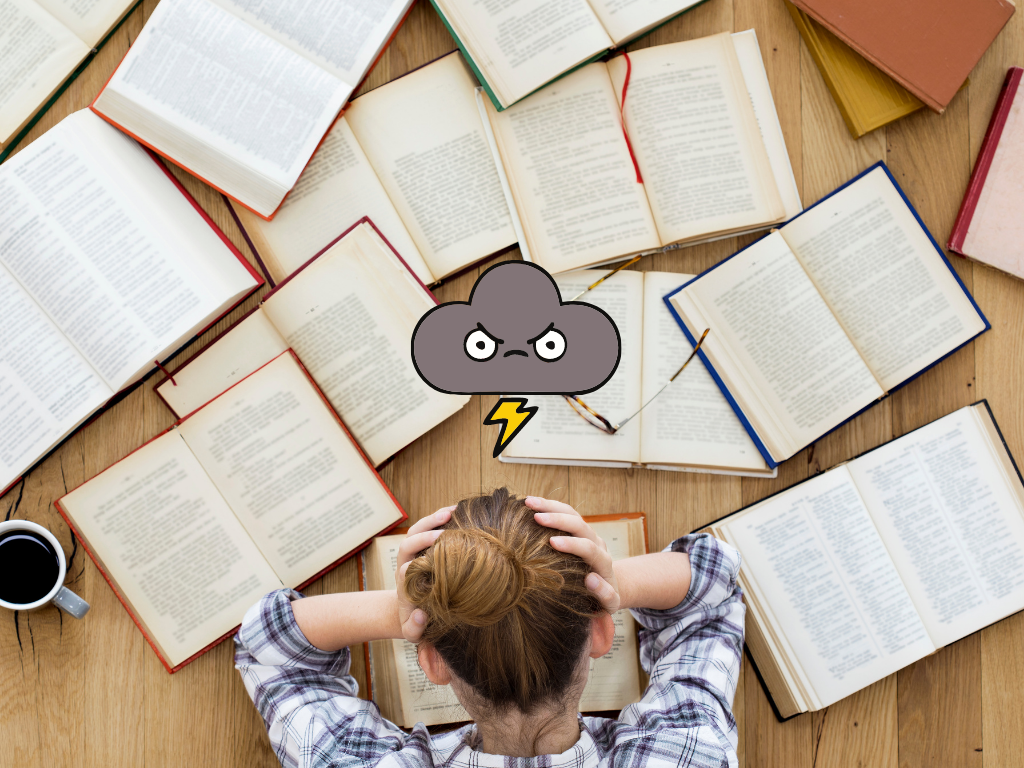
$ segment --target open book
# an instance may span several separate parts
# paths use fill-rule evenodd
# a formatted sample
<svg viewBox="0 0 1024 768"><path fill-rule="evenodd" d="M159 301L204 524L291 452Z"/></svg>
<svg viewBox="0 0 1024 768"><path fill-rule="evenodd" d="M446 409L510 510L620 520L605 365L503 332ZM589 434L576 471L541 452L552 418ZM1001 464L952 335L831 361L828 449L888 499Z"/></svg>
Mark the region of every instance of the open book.
<svg viewBox="0 0 1024 768"><path fill-rule="evenodd" d="M606 54L609 49L620 47L694 6L703 0L520 0L516 2L480 2L476 0L432 0L439 15L472 65L495 107L502 110L581 64Z"/></svg>
<svg viewBox="0 0 1024 768"><path fill-rule="evenodd" d="M266 0L257 4L243 0L161 0L129 52L91 107L99 114L160 154L267 219L271 217L295 182L338 113L383 50L405 16L413 0L312 0L298 6L285 0Z"/></svg>
<svg viewBox="0 0 1024 768"><path fill-rule="evenodd" d="M261 279L157 158L85 109L68 117L0 167L0 392L0 489L4 489L117 393L132 385L261 285Z"/></svg>
<svg viewBox="0 0 1024 768"><path fill-rule="evenodd" d="M663 301L663 296L689 277L683 274L622 270L579 299L603 309L613 318L621 336L621 358L616 372L603 387L582 397L582 401L615 424L633 415L668 383L666 390L612 436L587 423L562 396L529 397L530 404L540 406L538 411L500 456L502 462L615 467L645 466L649 468L759 476L774 476L719 389L698 358L672 383L668 381L693 351ZM607 272L588 269L554 276L564 302L570 300Z"/></svg>
<svg viewBox="0 0 1024 768"><path fill-rule="evenodd" d="M89 58L134 6L137 0L92 0L82 3L67 2L63 0L4 0L0 5L0 149L9 145L27 128L44 104L56 93L83 61Z"/></svg>
<svg viewBox="0 0 1024 768"><path fill-rule="evenodd" d="M552 273L614 261L630 255L729 236L770 226L800 212L800 201L754 31L746 31L642 49L603 63L589 64L502 113L484 103L523 236L520 245L526 255ZM631 66L624 112L622 106L624 81ZM630 143L623 135L623 119Z"/></svg>
<svg viewBox="0 0 1024 768"><path fill-rule="evenodd" d="M780 718L825 707L982 628L1024 608L1024 485L985 401L962 409L712 524L710 532L739 549L744 563L739 577L747 606L746 642Z"/></svg>
<svg viewBox="0 0 1024 768"><path fill-rule="evenodd" d="M886 168L879 162L779 229L707 271L666 297L691 342L708 326L712 330L699 353L771 467L782 462L988 329L987 321Z"/></svg>
<svg viewBox="0 0 1024 768"><path fill-rule="evenodd" d="M458 52L452 53L355 99L331 129L273 220L267 222L238 205L232 205L247 238L273 284L280 282L338 236L339 226L368 216L427 286L478 260L515 244L517 240L476 102L474 80Z"/></svg>
<svg viewBox="0 0 1024 768"><path fill-rule="evenodd" d="M170 672L175 671L236 630L246 610L267 592L285 586L301 588L341 562L376 534L408 518L291 352L286 352L136 451L57 501L57 507Z"/></svg>
<svg viewBox="0 0 1024 768"><path fill-rule="evenodd" d="M461 706L449 686L438 687L430 683L419 666L416 646L402 639L374 641L367 645L367 667L369 671L371 697L385 718L406 729L420 722L428 726L469 721L469 715ZM615 635L610 653L591 662L589 678L580 703L580 712L619 710L639 699L647 679L639 664L636 623L627 609L614 613ZM594 529L606 542L613 560L644 554L647 550L645 519L642 512L626 515L604 515L586 518ZM360 556L362 562L363 590L392 590L396 588L395 574L398 549L405 535L390 535L376 538Z"/></svg>
<svg viewBox="0 0 1024 768"><path fill-rule="evenodd" d="M179 418L185 416L289 347L296 354L375 466L462 408L471 398L440 393L423 382L413 367L409 344L419 318L437 302L368 220L363 220L265 297L262 304L157 385L156 392Z"/></svg>

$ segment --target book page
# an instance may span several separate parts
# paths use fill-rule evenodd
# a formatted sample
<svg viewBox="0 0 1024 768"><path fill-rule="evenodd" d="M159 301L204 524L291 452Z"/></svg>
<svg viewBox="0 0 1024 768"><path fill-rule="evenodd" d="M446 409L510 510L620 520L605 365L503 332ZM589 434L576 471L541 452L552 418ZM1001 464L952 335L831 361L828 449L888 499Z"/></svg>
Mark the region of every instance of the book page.
<svg viewBox="0 0 1024 768"><path fill-rule="evenodd" d="M90 48L95 47L134 4L133 0L35 0L36 3L58 20Z"/></svg>
<svg viewBox="0 0 1024 768"><path fill-rule="evenodd" d="M623 133L615 93L605 65L597 62L574 72L501 114L487 106L494 133L533 260L553 274L659 247L661 243L652 216L644 184L639 184Z"/></svg>
<svg viewBox="0 0 1024 768"><path fill-rule="evenodd" d="M170 666L175 666L239 625L247 609L266 593L283 586L177 431L172 430L146 445L61 499L61 503L89 546L168 659Z"/></svg>
<svg viewBox="0 0 1024 768"><path fill-rule="evenodd" d="M848 467L936 646L945 646L1024 607L1024 511L1015 492L1009 488L977 420L977 409L963 408L854 460ZM1017 475L1011 480L1019 486Z"/></svg>
<svg viewBox="0 0 1024 768"><path fill-rule="evenodd" d="M0 260L115 392L152 368L154 359L180 345L190 330L203 326L224 301L205 274L190 269L188 259L162 236L171 229L146 211L145 191L133 195L108 175L110 168L99 145L83 140L77 129L87 122L122 142L116 131L89 113L75 113L0 167ZM154 184L170 184L154 166L159 175ZM199 219L199 225L215 238L208 226ZM199 217L193 213L189 224L195 226ZM242 270L251 286L256 282Z"/></svg>
<svg viewBox="0 0 1024 768"><path fill-rule="evenodd" d="M710 326L711 332L702 348L776 460L784 460L885 394L781 236L776 231L711 270L670 299L695 337Z"/></svg>
<svg viewBox="0 0 1024 768"><path fill-rule="evenodd" d="M505 107L514 103L575 66L603 52L614 45L586 0L446 0L439 0L437 5L488 84Z"/></svg>
<svg viewBox="0 0 1024 768"><path fill-rule="evenodd" d="M5 145L89 52L90 47L32 0L0 0L0 146Z"/></svg>
<svg viewBox="0 0 1024 768"><path fill-rule="evenodd" d="M640 459L640 419L634 419L613 435L604 432L584 420L561 395L529 396L529 404L539 406L539 410L501 454L507 458L607 461L637 463ZM618 367L611 379L597 391L580 396L583 401L615 425L640 409L642 339L644 318L643 273L624 269L579 299L605 310L617 325L621 341L621 355ZM609 271L605 270L582 270L554 276L563 302L567 302Z"/></svg>
<svg viewBox="0 0 1024 768"><path fill-rule="evenodd" d="M616 46L620 46L625 42L641 35L663 22L699 3L701 0L588 0L602 24Z"/></svg>
<svg viewBox="0 0 1024 768"><path fill-rule="evenodd" d="M746 581L765 607L774 632L785 644L790 662L800 666L806 683L816 696L812 709L825 707L927 655L935 648L846 468L841 466L742 512L721 527L728 538L741 552Z"/></svg>
<svg viewBox="0 0 1024 768"><path fill-rule="evenodd" d="M298 5L288 0L213 0L218 4L273 39L313 62L339 79L355 88L372 65L411 5L411 0L310 0Z"/></svg>
<svg viewBox="0 0 1024 768"><path fill-rule="evenodd" d="M366 225L361 225L306 269L298 273L266 300L263 310L301 360L375 466L463 407L470 397L440 393L427 385L416 372L410 354L410 338L421 316L436 305L422 287Z"/></svg>
<svg viewBox="0 0 1024 768"><path fill-rule="evenodd" d="M348 554L402 516L398 506L292 355L286 352L182 422L177 429L284 585L295 587Z"/></svg>
<svg viewBox="0 0 1024 768"><path fill-rule="evenodd" d="M50 321L6 269L0 267L0 415L0 490L5 489L44 453L114 394L69 341ZM0 236L0 249L7 249L7 238Z"/></svg>
<svg viewBox="0 0 1024 768"><path fill-rule="evenodd" d="M644 272L644 314L642 382L642 402L646 403L658 395L641 413L641 461L646 464L685 464L691 466L769 471L766 463L699 357L694 358L674 382L667 383L693 350L664 302L663 296L691 279L691 275L660 272Z"/></svg>
<svg viewBox="0 0 1024 768"><path fill-rule="evenodd" d="M730 34L725 33L695 40L647 48L630 54L632 69L623 116L643 178L661 242L665 244L689 240L715 233L748 228L782 220L785 212ZM616 57L606 65L618 100L621 96L627 68L625 57Z"/></svg>
<svg viewBox="0 0 1024 768"><path fill-rule="evenodd" d="M882 168L878 167L794 220L780 231L886 392L910 378L983 331L985 325L967 295Z"/></svg>
<svg viewBox="0 0 1024 768"><path fill-rule="evenodd" d="M242 222L245 230L274 282L279 283L322 250L348 228L364 217L368 217L427 286L435 281L420 252L343 116L339 119L328 133L272 221L266 221L240 206L232 206Z"/></svg>
<svg viewBox="0 0 1024 768"><path fill-rule="evenodd" d="M288 344L280 335L261 307L258 307L222 335L206 345L198 355L172 371L173 382L169 377L154 388L179 419L196 410L288 349Z"/></svg>
<svg viewBox="0 0 1024 768"><path fill-rule="evenodd" d="M97 101L96 107L107 116L215 186L227 190L265 215L270 215L286 191L292 187L353 88L208 0L165 0L159 4ZM254 198L245 197L244 183L254 184L253 179L259 180L262 188L247 190Z"/></svg>
<svg viewBox="0 0 1024 768"><path fill-rule="evenodd" d="M484 257L516 243L516 237L491 152L488 147L475 97L475 81L458 53L447 56L355 99L346 111L345 118L436 281Z"/></svg>

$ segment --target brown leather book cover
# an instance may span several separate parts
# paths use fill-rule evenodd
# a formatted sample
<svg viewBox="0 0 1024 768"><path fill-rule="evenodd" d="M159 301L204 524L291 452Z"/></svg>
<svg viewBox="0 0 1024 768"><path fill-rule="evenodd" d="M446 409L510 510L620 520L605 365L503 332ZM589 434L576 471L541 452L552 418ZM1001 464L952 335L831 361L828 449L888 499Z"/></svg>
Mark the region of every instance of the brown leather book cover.
<svg viewBox="0 0 1024 768"><path fill-rule="evenodd" d="M940 115L1016 8L1011 0L858 0L791 0L794 4L907 89Z"/></svg>

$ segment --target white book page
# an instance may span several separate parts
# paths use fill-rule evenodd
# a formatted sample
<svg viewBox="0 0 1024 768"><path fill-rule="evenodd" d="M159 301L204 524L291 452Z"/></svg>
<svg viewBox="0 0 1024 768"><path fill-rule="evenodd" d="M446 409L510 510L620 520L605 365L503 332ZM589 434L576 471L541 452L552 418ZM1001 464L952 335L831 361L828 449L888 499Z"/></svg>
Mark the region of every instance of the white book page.
<svg viewBox="0 0 1024 768"><path fill-rule="evenodd" d="M576 71L500 114L488 105L491 122L533 260L554 274L661 246L644 185L637 183L635 170L623 135L617 99L605 64L595 63Z"/></svg>
<svg viewBox="0 0 1024 768"><path fill-rule="evenodd" d="M701 0L587 0L602 23L604 28L617 46L642 34L672 17L697 4Z"/></svg>
<svg viewBox="0 0 1024 768"><path fill-rule="evenodd" d="M154 389L179 419L199 408L289 348L260 306L250 314L208 345L195 357L180 368L173 371L173 379L166 379Z"/></svg>
<svg viewBox="0 0 1024 768"><path fill-rule="evenodd" d="M29 0L0 0L0 146L6 144L37 109L84 58L89 52L90 47L36 3Z"/></svg>
<svg viewBox="0 0 1024 768"><path fill-rule="evenodd" d="M782 237L776 231L726 261L672 297L672 302L696 337L707 327L712 330L702 347L775 459L782 461L885 394Z"/></svg>
<svg viewBox="0 0 1024 768"><path fill-rule="evenodd" d="M141 448L60 500L90 547L174 667L238 625L247 609L266 593L284 586L256 547L181 436L173 430Z"/></svg>
<svg viewBox="0 0 1024 768"><path fill-rule="evenodd" d="M208 0L162 0L107 85L97 108L125 127L200 176L221 187L239 179L231 175L231 160L286 191L291 188L353 88Z"/></svg>
<svg viewBox="0 0 1024 768"><path fill-rule="evenodd" d="M411 5L413 0L301 0L297 3L290 0L212 0L255 28L326 70L342 81L356 87L370 68Z"/></svg>
<svg viewBox="0 0 1024 768"><path fill-rule="evenodd" d="M65 336L61 334L7 270L0 266L0 412L0 490L5 489L45 452L114 394ZM0 249L7 249L7 238L0 234Z"/></svg>
<svg viewBox="0 0 1024 768"><path fill-rule="evenodd" d="M90 48L94 47L127 12L134 5L134 0L35 0L35 2L58 20Z"/></svg>
<svg viewBox="0 0 1024 768"><path fill-rule="evenodd" d="M285 341L296 353L375 466L463 407L470 397L445 394L430 388L417 374L410 355L410 341L418 320L436 304L409 272L364 223L284 285L262 307Z"/></svg>
<svg viewBox="0 0 1024 768"><path fill-rule="evenodd" d="M323 249L349 227L365 216L371 220L426 285L436 282L419 250L352 132L345 117L341 117L328 133L272 221L266 221L238 205L235 209L274 281L279 283Z"/></svg>
<svg viewBox="0 0 1024 768"><path fill-rule="evenodd" d="M760 504L722 527L743 556L745 577L767 610L774 632L786 643L790 661L799 665L817 699L812 709L826 707L936 650L846 468L841 466Z"/></svg>
<svg viewBox="0 0 1024 768"><path fill-rule="evenodd" d="M82 140L76 129L85 121L102 122L93 115L75 113L0 167L0 260L115 392L149 369L160 354L180 344L193 328L202 325L224 300L215 294L209 280L201 279L171 243L160 236L164 230L146 213L142 196L131 194L110 176L99 147ZM102 131L117 134L110 126L100 126Z"/></svg>
<svg viewBox="0 0 1024 768"><path fill-rule="evenodd" d="M177 429L283 583L295 587L346 555L402 516L382 483L291 354L282 355L182 422Z"/></svg>
<svg viewBox="0 0 1024 768"><path fill-rule="evenodd" d="M578 64L612 47L612 41L586 0L439 0L438 5L467 49L474 62L505 107L512 104Z"/></svg>
<svg viewBox="0 0 1024 768"><path fill-rule="evenodd" d="M517 241L476 103L475 80L457 52L355 99L344 116L436 281Z"/></svg>
<svg viewBox="0 0 1024 768"><path fill-rule="evenodd" d="M984 330L982 319L883 169L879 167L784 227L781 232L886 392L897 386Z"/></svg>
<svg viewBox="0 0 1024 768"><path fill-rule="evenodd" d="M642 402L647 403L662 387L669 386L641 411L641 461L646 464L660 463L768 471L766 463L699 357L694 358L674 382L667 383L691 353L692 348L663 300L664 296L690 279L692 275L658 272L644 272L644 316L642 382Z"/></svg>
<svg viewBox="0 0 1024 768"><path fill-rule="evenodd" d="M640 459L640 420L635 418L612 436L587 423L560 395L529 396L529 404L539 406L539 410L501 454L507 458L619 461L637 463ZM621 355L618 367L611 379L598 390L581 396L583 401L615 425L640 409L642 339L644 318L643 273L623 270L579 299L602 309L614 320L620 334ZM609 271L605 270L581 270L554 276L563 301L569 301Z"/></svg>
<svg viewBox="0 0 1024 768"><path fill-rule="evenodd" d="M785 212L730 34L724 33L694 40L646 48L630 54L632 70L624 108L625 124L643 177L657 229L663 245L782 220ZM619 100L628 68L624 56L609 60L607 69Z"/></svg>
<svg viewBox="0 0 1024 768"><path fill-rule="evenodd" d="M937 647L945 646L1024 607L1024 512L1018 498L1008 487L981 429L974 408L963 408L850 462L849 468L888 549Z"/></svg>

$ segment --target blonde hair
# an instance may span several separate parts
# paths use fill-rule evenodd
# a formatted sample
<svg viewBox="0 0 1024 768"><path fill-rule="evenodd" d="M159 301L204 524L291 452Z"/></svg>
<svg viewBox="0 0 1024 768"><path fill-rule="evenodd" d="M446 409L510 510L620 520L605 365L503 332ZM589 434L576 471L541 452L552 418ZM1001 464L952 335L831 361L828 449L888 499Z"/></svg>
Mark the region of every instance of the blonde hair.
<svg viewBox="0 0 1024 768"><path fill-rule="evenodd" d="M584 580L591 569L581 558L556 551L548 541L560 532L537 524L524 501L502 488L491 493L460 501L436 544L411 562L404 581L409 601L429 616L422 640L433 645L454 675L469 685L484 702L499 711L513 706L527 715L540 703L566 700L590 636L590 618L602 610L600 603L587 588Z"/></svg>

